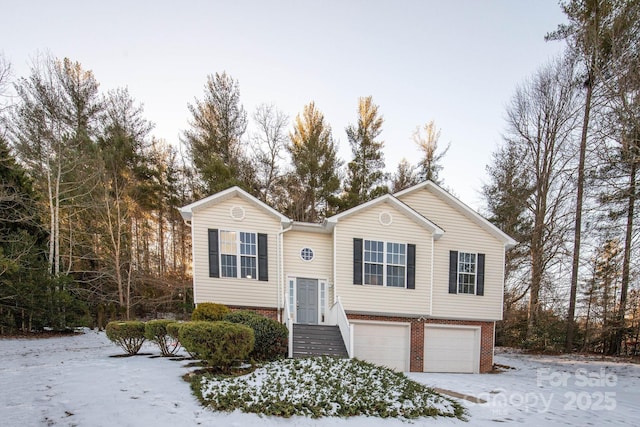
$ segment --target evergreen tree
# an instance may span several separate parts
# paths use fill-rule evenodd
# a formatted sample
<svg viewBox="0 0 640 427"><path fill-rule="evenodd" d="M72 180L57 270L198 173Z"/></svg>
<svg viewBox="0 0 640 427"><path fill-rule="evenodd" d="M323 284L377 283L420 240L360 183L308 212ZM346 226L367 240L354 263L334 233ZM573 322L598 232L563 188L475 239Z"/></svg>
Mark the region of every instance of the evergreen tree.
<svg viewBox="0 0 640 427"><path fill-rule="evenodd" d="M347 209L358 205L388 192L388 188L383 183L385 179L384 169L385 165L383 152L384 142L376 140L382 131L383 117L378 114L379 107L373 103L371 96L359 98L358 117L357 125L351 125L346 128L347 135L353 155L353 160L348 165L345 187L345 192L341 201L342 208Z"/></svg>
<svg viewBox="0 0 640 427"><path fill-rule="evenodd" d="M449 144L443 151L438 152L438 145L441 132L435 125L435 121L431 121L424 125L423 129L417 128L413 135L413 139L421 151L423 156L418 165L418 177L420 181L430 180L441 186L442 180L438 177L443 167L440 163L442 159L446 154L450 146Z"/></svg>
<svg viewBox="0 0 640 427"><path fill-rule="evenodd" d="M188 106L192 117L191 128L183 133L183 141L187 147L200 183L200 191L206 195L214 193L234 185L238 185L255 194L255 173L251 164L246 158L241 142L247 126L247 115L240 101L239 83L224 72L222 74L208 75L203 98Z"/></svg>
<svg viewBox="0 0 640 427"><path fill-rule="evenodd" d="M336 194L340 186L340 180L338 172L341 162L337 159L337 150L331 134L331 127L325 123L324 115L316 108L315 104L312 102L305 106L303 112L296 117L293 131L290 135L290 143L287 148L291 156L296 175L296 179L291 180L291 189L297 188L302 191L296 191L299 200L291 199L290 204L295 206L293 219L300 221L316 222L333 213L337 201Z"/></svg>
<svg viewBox="0 0 640 427"><path fill-rule="evenodd" d="M392 177L391 192L395 193L410 187L419 183L419 179L415 171L415 167L410 164L406 158L403 158L398 165L397 171Z"/></svg>
<svg viewBox="0 0 640 427"><path fill-rule="evenodd" d="M58 329L65 328L76 313L74 307L78 305L74 298L49 277L46 258L47 248L47 234L42 224L36 193L25 171L14 159L3 136L0 133L0 334L21 331L41 330L45 325Z"/></svg>

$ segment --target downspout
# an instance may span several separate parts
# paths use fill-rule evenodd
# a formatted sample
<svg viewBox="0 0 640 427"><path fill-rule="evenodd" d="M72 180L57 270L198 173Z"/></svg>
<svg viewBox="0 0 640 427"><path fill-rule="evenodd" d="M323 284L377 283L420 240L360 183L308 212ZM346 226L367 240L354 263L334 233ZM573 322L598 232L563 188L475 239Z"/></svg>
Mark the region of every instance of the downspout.
<svg viewBox="0 0 640 427"><path fill-rule="evenodd" d="M434 276L434 255L435 257L434 250L434 243L435 239L432 233L431 245L430 264L430 285L429 294L430 292L429 301L429 316L433 315L432 308L433 310L433 298Z"/></svg>
<svg viewBox="0 0 640 427"><path fill-rule="evenodd" d="M292 229L292 222L287 228L283 228L282 222L280 223L281 229L277 235L277 255L278 259L277 266L277 287L276 285L277 293L277 318L282 324L282 317L280 308L281 306L281 296L283 296L286 287L284 273L283 238L283 234L288 231ZM283 305L287 303L286 299L283 303Z"/></svg>
<svg viewBox="0 0 640 427"><path fill-rule="evenodd" d="M337 230L337 224L336 224L333 229L333 298L333 305L337 304L338 298L337 288L336 259L336 246L337 234L336 236Z"/></svg>
<svg viewBox="0 0 640 427"><path fill-rule="evenodd" d="M184 224L191 228L191 240L192 238L191 244L192 248L191 252L192 260L192 277L193 299L194 305L196 305L197 298L196 297L196 275L195 258L193 249L194 247L195 236L195 232L193 224L193 216L191 220L184 220Z"/></svg>

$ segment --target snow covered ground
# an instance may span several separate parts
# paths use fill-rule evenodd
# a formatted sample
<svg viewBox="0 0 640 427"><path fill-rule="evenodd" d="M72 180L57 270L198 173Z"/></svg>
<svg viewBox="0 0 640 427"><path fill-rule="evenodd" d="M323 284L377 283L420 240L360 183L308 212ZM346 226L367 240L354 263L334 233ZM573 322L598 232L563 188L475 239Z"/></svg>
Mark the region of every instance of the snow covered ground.
<svg viewBox="0 0 640 427"><path fill-rule="evenodd" d="M640 422L640 366L626 363L614 363L587 357L568 358L504 353L496 357L496 363L515 367L499 374L472 375L411 373L409 377L428 385L476 396L488 402L480 404L462 401L468 409L470 423L444 418L410 421L390 420L362 417L313 420L301 417L284 419L239 413L215 413L200 406L181 376L189 371L187 363L145 356L127 357L108 357L122 352L101 333L88 331L81 335L43 339L0 339L0 426L196 426L313 426L330 425L355 427L425 425L448 426L494 426L498 425L561 426L637 426ZM154 346L145 344L142 351L158 354Z"/></svg>

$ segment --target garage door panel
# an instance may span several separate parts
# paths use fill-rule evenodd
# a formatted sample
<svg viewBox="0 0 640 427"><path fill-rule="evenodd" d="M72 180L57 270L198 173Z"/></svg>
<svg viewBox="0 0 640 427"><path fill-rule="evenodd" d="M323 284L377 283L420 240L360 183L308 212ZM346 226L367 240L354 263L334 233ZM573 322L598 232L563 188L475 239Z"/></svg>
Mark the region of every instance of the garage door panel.
<svg viewBox="0 0 640 427"><path fill-rule="evenodd" d="M354 323L354 356L359 359L394 369L400 372L408 371L409 367L408 365L410 340L410 327L406 325L375 323L377 324L359 323Z"/></svg>
<svg viewBox="0 0 640 427"><path fill-rule="evenodd" d="M478 372L479 362L479 332L477 328L429 327L425 327L424 356L424 372L458 372L469 373Z"/></svg>

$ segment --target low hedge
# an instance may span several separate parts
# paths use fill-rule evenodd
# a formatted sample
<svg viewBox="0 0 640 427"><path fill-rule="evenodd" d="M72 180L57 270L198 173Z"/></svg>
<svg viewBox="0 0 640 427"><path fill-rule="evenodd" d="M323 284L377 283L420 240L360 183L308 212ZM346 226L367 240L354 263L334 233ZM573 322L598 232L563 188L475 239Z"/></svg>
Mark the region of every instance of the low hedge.
<svg viewBox="0 0 640 427"><path fill-rule="evenodd" d="M219 368L226 372L235 360L246 360L254 346L254 332L250 327L225 321L208 322L204 321L193 321L184 323L178 328L181 345L193 356L205 361L210 366Z"/></svg>
<svg viewBox="0 0 640 427"><path fill-rule="evenodd" d="M286 326L281 323L250 310L242 310L228 313L224 319L226 321L246 325L253 329L255 337L255 343L254 348L250 355L254 360L265 361L271 361L286 356L288 348L288 330Z"/></svg>
<svg viewBox="0 0 640 427"><path fill-rule="evenodd" d="M132 355L137 354L145 340L145 326L144 322L138 321L111 321L106 326L106 335L110 340L124 349L127 354Z"/></svg>
<svg viewBox="0 0 640 427"><path fill-rule="evenodd" d="M212 303L199 303L192 313L192 321L218 321L223 320L224 316L230 312L229 308L222 304Z"/></svg>
<svg viewBox="0 0 640 427"><path fill-rule="evenodd" d="M145 325L145 338L157 344L161 352L162 356L175 356L180 347L179 340L170 335L167 331L167 326L176 322L173 320L165 319L149 320Z"/></svg>
<svg viewBox="0 0 640 427"><path fill-rule="evenodd" d="M166 325L166 329L167 335L168 335L173 339L177 341L179 341L179 328L185 323L183 322L174 321Z"/></svg>

